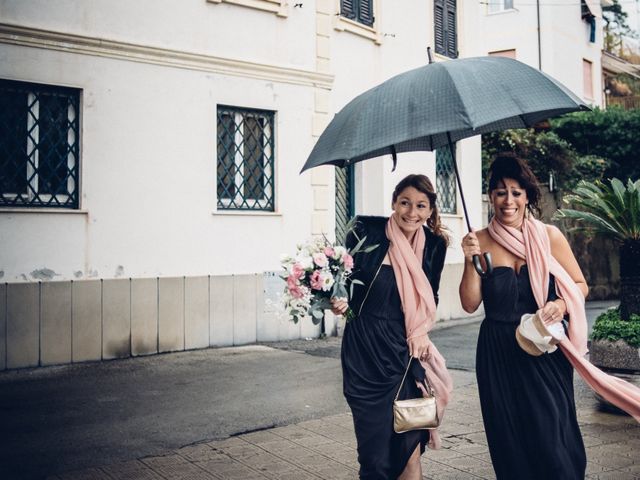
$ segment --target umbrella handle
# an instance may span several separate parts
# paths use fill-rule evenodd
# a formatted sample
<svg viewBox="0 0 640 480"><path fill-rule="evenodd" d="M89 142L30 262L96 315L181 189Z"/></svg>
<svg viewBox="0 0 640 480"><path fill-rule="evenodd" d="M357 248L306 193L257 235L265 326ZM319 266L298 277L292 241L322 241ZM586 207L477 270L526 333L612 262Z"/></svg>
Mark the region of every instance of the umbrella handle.
<svg viewBox="0 0 640 480"><path fill-rule="evenodd" d="M483 254L487 268L486 272L484 271L481 264L479 255L473 255L472 259L476 272L481 276L479 277L485 278L492 274L493 270L491 255L488 251Z"/></svg>

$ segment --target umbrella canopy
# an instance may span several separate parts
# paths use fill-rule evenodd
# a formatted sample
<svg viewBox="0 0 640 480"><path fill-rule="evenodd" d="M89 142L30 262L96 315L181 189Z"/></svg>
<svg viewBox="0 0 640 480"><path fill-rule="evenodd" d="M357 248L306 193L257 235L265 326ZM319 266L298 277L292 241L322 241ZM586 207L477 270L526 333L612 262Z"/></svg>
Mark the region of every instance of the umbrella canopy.
<svg viewBox="0 0 640 480"><path fill-rule="evenodd" d="M569 112L590 109L587 105L564 86L549 76L525 64L510 58L487 56L432 63L396 76L356 97L337 114L321 135L301 171L327 164L342 166L382 155L413 151L429 151L471 136L504 129L529 127L542 120Z"/></svg>

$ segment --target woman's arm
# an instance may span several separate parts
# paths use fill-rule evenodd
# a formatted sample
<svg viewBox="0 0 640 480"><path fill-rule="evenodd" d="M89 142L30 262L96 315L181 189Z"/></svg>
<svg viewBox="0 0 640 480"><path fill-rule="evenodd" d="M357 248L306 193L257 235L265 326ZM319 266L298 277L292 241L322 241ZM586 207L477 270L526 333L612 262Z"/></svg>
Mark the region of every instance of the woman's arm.
<svg viewBox="0 0 640 480"><path fill-rule="evenodd" d="M483 230L477 233L472 231L464 237L461 244L465 258L463 275L459 287L459 293L462 306L465 311L469 313L475 312L482 301L481 284L481 279L474 267L472 260L473 255L481 255L481 238L484 245L487 233Z"/></svg>

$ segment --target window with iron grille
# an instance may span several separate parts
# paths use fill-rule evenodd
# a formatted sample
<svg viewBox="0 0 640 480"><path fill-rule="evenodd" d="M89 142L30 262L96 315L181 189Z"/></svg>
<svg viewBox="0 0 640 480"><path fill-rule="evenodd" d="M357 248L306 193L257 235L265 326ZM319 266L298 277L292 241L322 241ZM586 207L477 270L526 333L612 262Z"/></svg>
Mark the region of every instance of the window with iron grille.
<svg viewBox="0 0 640 480"><path fill-rule="evenodd" d="M341 6L340 15L370 27L372 27L374 22L373 9L373 0L341 0Z"/></svg>
<svg viewBox="0 0 640 480"><path fill-rule="evenodd" d="M440 213L444 213L457 214L457 194L454 164L454 160L448 147L445 148L440 148L436 150L436 181L437 203Z"/></svg>
<svg viewBox="0 0 640 480"><path fill-rule="evenodd" d="M354 196L353 179L354 175L353 170L354 166L352 164L345 167L335 168L335 192L336 242L344 244L346 237L346 228L348 223L354 215Z"/></svg>
<svg viewBox="0 0 640 480"><path fill-rule="evenodd" d="M78 209L79 205L79 108L80 90L76 89L6 80L0 80L0 207L25 207Z"/></svg>
<svg viewBox="0 0 640 480"><path fill-rule="evenodd" d="M219 106L217 112L217 186L218 208L230 210L251 210L274 211L274 112L225 106Z"/></svg>
<svg viewBox="0 0 640 480"><path fill-rule="evenodd" d="M457 39L456 16L456 0L434 0L434 26L435 48L436 53L452 58L458 58Z"/></svg>

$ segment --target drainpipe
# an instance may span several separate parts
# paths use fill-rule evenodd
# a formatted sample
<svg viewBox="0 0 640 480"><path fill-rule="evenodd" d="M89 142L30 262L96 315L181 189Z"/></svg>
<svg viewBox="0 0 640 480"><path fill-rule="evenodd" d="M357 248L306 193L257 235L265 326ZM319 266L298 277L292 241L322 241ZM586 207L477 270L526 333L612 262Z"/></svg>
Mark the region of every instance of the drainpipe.
<svg viewBox="0 0 640 480"><path fill-rule="evenodd" d="M537 25L537 31L538 53L538 68L541 72L542 71L541 64L541 39L540 16L540 0L536 0Z"/></svg>

